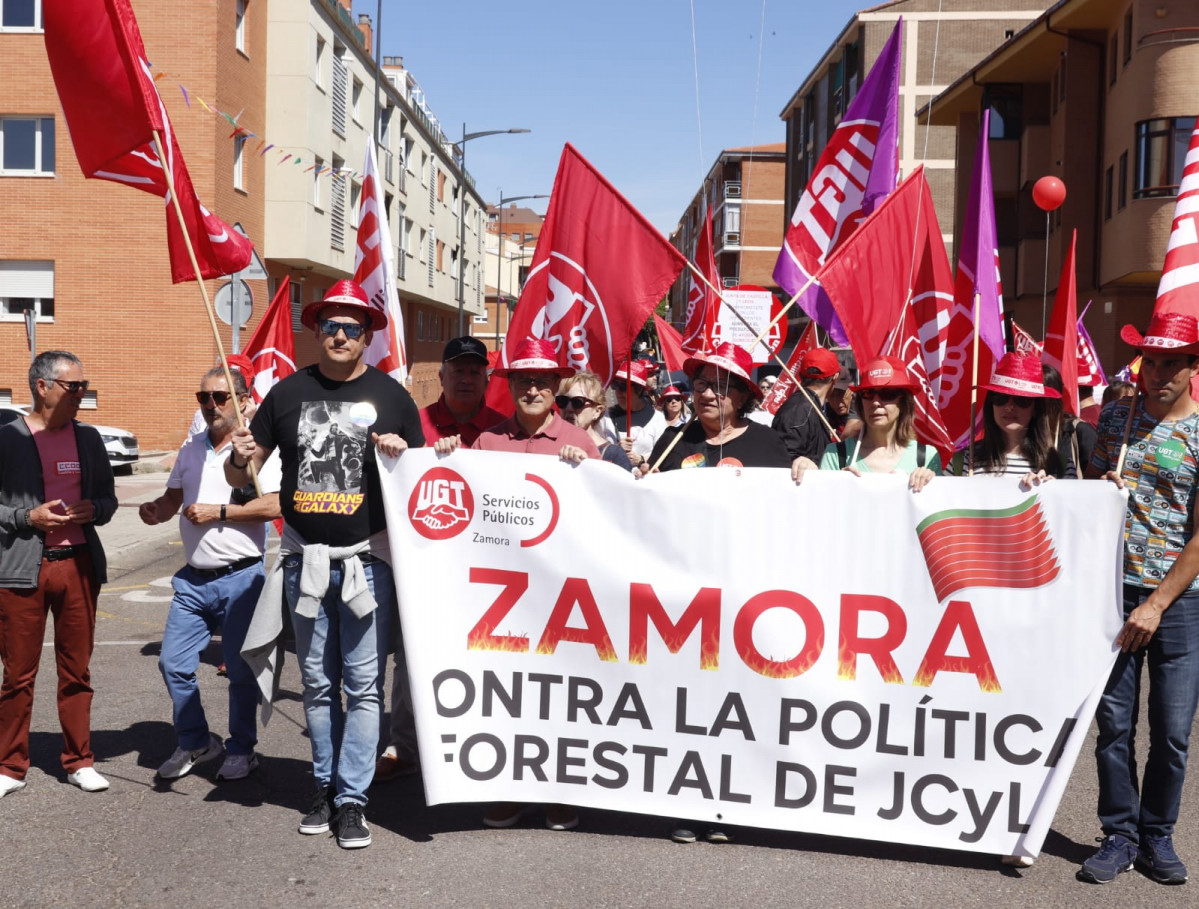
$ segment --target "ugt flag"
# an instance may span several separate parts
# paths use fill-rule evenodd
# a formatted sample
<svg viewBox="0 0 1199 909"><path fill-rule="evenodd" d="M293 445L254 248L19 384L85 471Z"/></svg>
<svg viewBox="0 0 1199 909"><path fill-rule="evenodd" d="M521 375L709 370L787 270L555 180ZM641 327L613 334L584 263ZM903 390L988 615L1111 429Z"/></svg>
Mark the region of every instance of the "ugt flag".
<svg viewBox="0 0 1199 909"><path fill-rule="evenodd" d="M1065 411L1076 416L1080 413L1078 386L1078 361L1079 349L1075 267L1077 230L1072 233L1070 245L1062 267L1052 312L1043 347L1043 358L1045 363L1057 369L1061 376L1063 387L1062 403Z"/></svg>
<svg viewBox="0 0 1199 909"><path fill-rule="evenodd" d="M794 392L798 386L792 380L792 376L798 377L801 361L804 354L817 346L816 323L809 321L796 344L794 349L786 364L786 369L782 372L766 394L761 406L762 410L771 414L777 413L778 409Z"/></svg>
<svg viewBox="0 0 1199 909"><path fill-rule="evenodd" d="M386 210L378 176L373 141L367 143L356 246L354 280L362 286L374 306L384 311L387 317L387 327L375 333L365 355L367 363L390 375L403 385L408 375L402 313L399 301L394 256Z"/></svg>
<svg viewBox="0 0 1199 909"><path fill-rule="evenodd" d="M653 309L688 262L569 142L563 150L552 194L528 276L511 320L501 359L506 367L517 346L526 338L545 339L554 345L559 363L594 372L605 385L610 382L617 364L627 357L633 340Z"/></svg>
<svg viewBox="0 0 1199 909"><path fill-rule="evenodd" d="M713 331L720 303L716 288L720 283L720 277L715 263L712 230L711 207L708 203L705 207L705 218L695 245L694 258L695 265L708 281L702 281L697 274L691 274L684 327L681 336L681 348L689 354L706 353L714 349Z"/></svg>
<svg viewBox="0 0 1199 909"><path fill-rule="evenodd" d="M173 283L197 279L187 252L188 237L203 279L234 273L250 264L252 243L210 212L198 200L164 105L151 77L140 32L128 0L44 0L43 16L48 59L78 160L85 177L115 181L166 199L168 246ZM186 228L185 236L171 198L172 184ZM153 141L157 132L166 161L162 161Z"/></svg>
<svg viewBox="0 0 1199 909"><path fill-rule="evenodd" d="M269 390L280 380L295 372L294 332L292 325L290 302L290 277L283 277L271 303L243 352L250 359L255 372L252 392L256 402L261 402Z"/></svg>
<svg viewBox="0 0 1199 909"><path fill-rule="evenodd" d="M789 296L797 295L825 263L829 255L855 231L858 226L896 186L898 174L898 96L902 35L901 18L823 151L788 226L772 277ZM812 283L798 300L799 306L840 346L848 346L848 337L827 295L818 283Z"/></svg>

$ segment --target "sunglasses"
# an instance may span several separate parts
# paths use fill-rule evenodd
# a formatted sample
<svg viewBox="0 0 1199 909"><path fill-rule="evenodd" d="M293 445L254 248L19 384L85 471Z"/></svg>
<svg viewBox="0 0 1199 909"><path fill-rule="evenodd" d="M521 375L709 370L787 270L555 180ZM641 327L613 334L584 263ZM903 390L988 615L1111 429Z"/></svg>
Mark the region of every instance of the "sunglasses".
<svg viewBox="0 0 1199 909"><path fill-rule="evenodd" d="M710 389L719 397L726 397L731 390L737 390L744 394L749 394L749 388L741 381L730 377L723 380L719 377L711 379L696 377L692 379L692 388L695 394L701 394Z"/></svg>
<svg viewBox="0 0 1199 909"><path fill-rule="evenodd" d="M1006 406L1012 404L1023 409L1028 409L1033 407L1036 399L1009 394L992 392L988 394L988 400L992 405L1000 407Z"/></svg>
<svg viewBox="0 0 1199 909"><path fill-rule="evenodd" d="M900 399L905 392L901 389L862 389L859 393L863 399L876 399L886 403L892 403Z"/></svg>
<svg viewBox="0 0 1199 909"><path fill-rule="evenodd" d="M68 394L75 395L87 392L90 384L89 380L82 380L70 381L54 379L53 382L63 388Z"/></svg>
<svg viewBox="0 0 1199 909"><path fill-rule="evenodd" d="M223 406L228 402L231 397L231 393L224 391L215 391L211 392L205 391L199 391L195 393L198 403L202 406L207 406L211 400L218 406Z"/></svg>
<svg viewBox="0 0 1199 909"><path fill-rule="evenodd" d="M582 396L568 396L560 395L555 397L555 402L560 410L565 410L569 408L579 410L597 403L590 399Z"/></svg>
<svg viewBox="0 0 1199 909"><path fill-rule="evenodd" d="M335 337L339 331L343 331L347 339L356 340L363 336L367 329L364 325L354 322L341 322L330 319L324 319L319 321L319 328L322 333L331 337Z"/></svg>

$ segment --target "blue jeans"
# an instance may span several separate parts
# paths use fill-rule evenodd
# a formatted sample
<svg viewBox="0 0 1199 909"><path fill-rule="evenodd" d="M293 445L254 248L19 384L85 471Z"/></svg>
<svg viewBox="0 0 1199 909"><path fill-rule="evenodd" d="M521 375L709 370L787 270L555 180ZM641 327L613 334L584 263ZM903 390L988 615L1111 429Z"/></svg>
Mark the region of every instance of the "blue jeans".
<svg viewBox="0 0 1199 909"><path fill-rule="evenodd" d="M201 702L196 672L201 654L215 633L220 633L229 686L229 736L226 747L229 754L252 754L257 743L256 712L259 697L256 679L239 654L265 578L263 564L259 563L216 579L203 579L187 565L171 579L174 592L164 631L159 666L173 703L173 716L180 747L190 751L208 747L209 729Z"/></svg>
<svg viewBox="0 0 1199 909"><path fill-rule="evenodd" d="M366 792L372 781L381 728L384 675L391 613L395 610L395 590L390 566L378 560L364 565L365 574L378 608L359 619L339 597L344 571L340 561L331 564L329 585L314 619L296 615L295 608L299 597L302 557L294 553L283 560L285 593L294 628L297 653L304 688L303 699L313 757L313 773L318 786L332 787L337 807L347 802L368 803Z"/></svg>
<svg viewBox="0 0 1199 909"><path fill-rule="evenodd" d="M1143 835L1172 835L1179 812L1188 754L1189 739L1199 697L1199 593L1190 592L1173 601L1148 645L1137 652L1119 653L1096 713L1098 736L1095 750L1099 785L1098 813L1104 835L1120 834L1137 843ZM1147 660L1149 669L1148 719L1149 743L1142 784L1138 786L1135 740L1139 710L1142 666ZM1149 595L1149 589L1125 585L1123 606L1125 617Z"/></svg>

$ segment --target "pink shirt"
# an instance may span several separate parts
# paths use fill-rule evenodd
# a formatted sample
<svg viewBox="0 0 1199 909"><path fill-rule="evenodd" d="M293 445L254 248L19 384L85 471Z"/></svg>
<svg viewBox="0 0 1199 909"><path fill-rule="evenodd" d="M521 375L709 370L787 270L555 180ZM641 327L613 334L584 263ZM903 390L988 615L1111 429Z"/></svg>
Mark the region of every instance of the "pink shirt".
<svg viewBox="0 0 1199 909"><path fill-rule="evenodd" d="M50 502L60 498L65 506L77 504L81 497L81 471L73 422L55 431L35 428L26 420L38 450L44 482L44 501ZM86 544L86 539L81 525L72 523L45 533L45 547L58 547Z"/></svg>
<svg viewBox="0 0 1199 909"><path fill-rule="evenodd" d="M596 445L588 432L567 422L555 413L549 424L542 430L531 436L521 427L514 416L481 433L475 443L471 445L471 449L558 455L564 445L572 445L583 449L589 458L599 459L601 456Z"/></svg>

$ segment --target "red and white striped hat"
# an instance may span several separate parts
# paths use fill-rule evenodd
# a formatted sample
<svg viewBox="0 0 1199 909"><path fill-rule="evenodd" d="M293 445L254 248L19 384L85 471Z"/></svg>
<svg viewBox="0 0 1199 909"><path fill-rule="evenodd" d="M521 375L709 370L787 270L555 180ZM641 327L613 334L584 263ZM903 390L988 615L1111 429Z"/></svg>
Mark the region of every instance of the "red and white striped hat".
<svg viewBox="0 0 1199 909"><path fill-rule="evenodd" d="M338 280L327 290L322 300L308 304L302 311L301 321L304 326L310 329L315 329L322 310L334 306L341 306L359 309L368 315L370 330L379 330L387 326L387 316L381 308L373 306L362 286L351 280Z"/></svg>
<svg viewBox="0 0 1199 909"><path fill-rule="evenodd" d="M751 355L743 348L730 342L721 343L713 352L705 354L701 353L686 360L684 364L684 372L692 379L706 364L715 366L743 380L755 398L762 401L764 394L757 383L752 380L753 361Z"/></svg>
<svg viewBox="0 0 1199 909"><path fill-rule="evenodd" d="M1199 324L1194 316L1176 312L1156 312L1152 315L1148 329L1143 337L1132 325L1124 325L1120 334L1122 339L1132 347L1140 349L1142 353L1171 352L1194 354L1199 353Z"/></svg>
<svg viewBox="0 0 1199 909"><path fill-rule="evenodd" d="M544 372L553 373L563 378L572 377L576 371L573 367L560 365L556 358L556 350L551 342L541 339L527 338L517 347L513 358L506 367L498 367L493 370L493 374L502 377L506 377L516 372Z"/></svg>
<svg viewBox="0 0 1199 909"><path fill-rule="evenodd" d="M1061 393L1044 385L1042 363L1040 357L1034 354L1005 353L997 365L989 383L978 386L990 392L1003 393L1024 397L1038 397L1061 398Z"/></svg>

